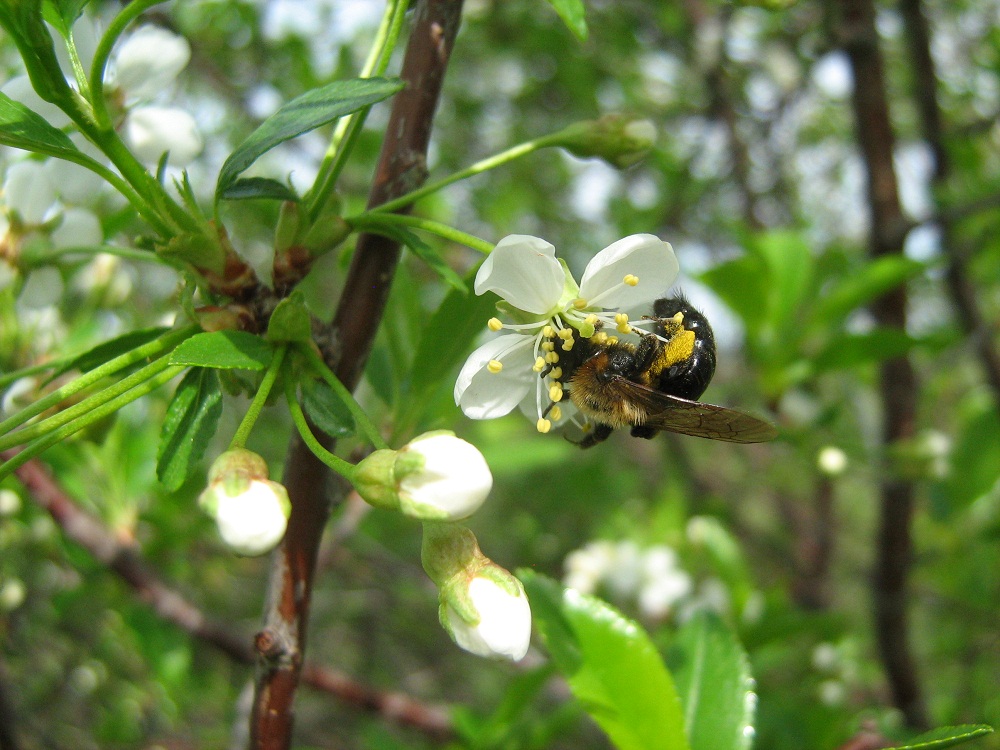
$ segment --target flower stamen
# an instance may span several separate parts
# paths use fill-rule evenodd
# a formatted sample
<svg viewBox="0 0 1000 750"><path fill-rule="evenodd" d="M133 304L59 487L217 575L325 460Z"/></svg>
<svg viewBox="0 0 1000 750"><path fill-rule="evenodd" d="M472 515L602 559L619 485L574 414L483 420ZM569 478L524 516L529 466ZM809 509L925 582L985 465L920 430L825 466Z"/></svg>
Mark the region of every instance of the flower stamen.
<svg viewBox="0 0 1000 750"><path fill-rule="evenodd" d="M500 331L504 326L502 322L498 318L494 317L489 320L487 325L488 329L494 332Z"/></svg>
<svg viewBox="0 0 1000 750"><path fill-rule="evenodd" d="M497 374L503 370L503 364L499 360L493 359L488 362L487 367L488 371L493 374Z"/></svg>

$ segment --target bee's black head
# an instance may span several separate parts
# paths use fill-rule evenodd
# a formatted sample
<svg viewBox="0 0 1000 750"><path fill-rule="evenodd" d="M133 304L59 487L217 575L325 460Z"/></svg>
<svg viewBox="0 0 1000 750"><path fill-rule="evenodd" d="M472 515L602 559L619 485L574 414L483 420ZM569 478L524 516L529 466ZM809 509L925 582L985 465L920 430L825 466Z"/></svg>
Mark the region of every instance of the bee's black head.
<svg viewBox="0 0 1000 750"><path fill-rule="evenodd" d="M653 311L656 318L671 318L679 312L683 315L684 329L694 331L699 338L714 340L712 329L705 316L691 304L685 296L680 293L673 297L659 299L655 301Z"/></svg>

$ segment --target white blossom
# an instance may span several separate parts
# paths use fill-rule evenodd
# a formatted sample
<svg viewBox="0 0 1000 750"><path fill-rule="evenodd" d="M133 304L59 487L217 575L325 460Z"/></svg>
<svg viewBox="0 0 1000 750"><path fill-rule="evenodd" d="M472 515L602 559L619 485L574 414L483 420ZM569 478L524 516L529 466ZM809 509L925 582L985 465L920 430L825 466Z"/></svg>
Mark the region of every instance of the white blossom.
<svg viewBox="0 0 1000 750"><path fill-rule="evenodd" d="M133 109L126 119L125 129L127 139L132 150L140 161L149 164L156 164L164 153L169 153L169 162L175 166L185 166L191 163L202 150L203 142L194 119L190 114L180 109L150 106Z"/></svg>
<svg viewBox="0 0 1000 750"><path fill-rule="evenodd" d="M146 25L138 28L122 42L115 56L114 83L130 97L136 100L150 100L172 83L189 62L192 50L186 39L158 26Z"/></svg>
<svg viewBox="0 0 1000 750"><path fill-rule="evenodd" d="M559 380L559 352L571 350L577 338L605 334L597 329L608 328L624 333L634 332L636 324L622 323L615 314L650 303L670 287L679 268L671 246L653 235L641 234L623 238L599 252L587 265L579 286L555 254L554 246L540 238L524 235L511 235L501 240L480 268L475 281L475 293L494 292L504 299L504 309L514 321L506 324L495 318L488 323L492 331L503 331L500 336L485 343L471 354L459 374L454 391L455 401L471 419L489 419L505 415L520 404L542 432L573 415L572 404L561 401L562 384Z"/></svg>

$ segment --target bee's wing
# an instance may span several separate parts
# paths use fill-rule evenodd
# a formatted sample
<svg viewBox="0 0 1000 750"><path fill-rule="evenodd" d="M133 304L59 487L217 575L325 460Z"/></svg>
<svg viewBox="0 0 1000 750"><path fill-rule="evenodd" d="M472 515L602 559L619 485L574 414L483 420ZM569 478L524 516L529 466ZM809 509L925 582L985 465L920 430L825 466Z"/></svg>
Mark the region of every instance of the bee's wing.
<svg viewBox="0 0 1000 750"><path fill-rule="evenodd" d="M754 443L772 441L778 434L774 425L748 413L719 406L675 397L619 377L614 384L623 396L641 405L649 415L643 425L661 430L722 441L738 443Z"/></svg>

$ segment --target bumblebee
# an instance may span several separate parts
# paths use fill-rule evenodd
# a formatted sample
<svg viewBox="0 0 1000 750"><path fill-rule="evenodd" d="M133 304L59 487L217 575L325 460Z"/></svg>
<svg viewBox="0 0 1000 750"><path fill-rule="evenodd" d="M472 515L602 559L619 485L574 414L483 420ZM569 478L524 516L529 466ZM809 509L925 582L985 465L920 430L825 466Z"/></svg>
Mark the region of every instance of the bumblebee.
<svg viewBox="0 0 1000 750"><path fill-rule="evenodd" d="M682 296L658 299L654 304L653 315L643 318L653 321L651 333L624 323L618 328L640 335L638 344L620 342L601 331L587 339L574 329L572 347L560 352L559 367L543 372L565 388L571 401L594 425L594 429L578 445L587 448L605 440L616 429L630 428L631 436L649 439L664 431L736 443L753 443L773 440L778 433L773 425L748 413L698 401L714 375L716 364L716 350L713 332L706 318Z"/></svg>

